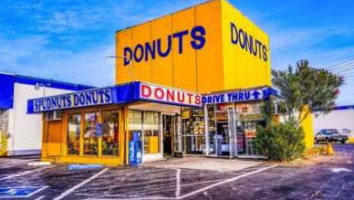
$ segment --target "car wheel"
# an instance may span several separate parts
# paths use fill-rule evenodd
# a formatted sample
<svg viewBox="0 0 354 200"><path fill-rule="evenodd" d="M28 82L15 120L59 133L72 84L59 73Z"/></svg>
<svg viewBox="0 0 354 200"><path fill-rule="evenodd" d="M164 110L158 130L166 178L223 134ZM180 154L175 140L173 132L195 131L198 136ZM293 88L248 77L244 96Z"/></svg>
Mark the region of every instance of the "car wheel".
<svg viewBox="0 0 354 200"><path fill-rule="evenodd" d="M341 140L341 143L344 144L346 143L346 140Z"/></svg>

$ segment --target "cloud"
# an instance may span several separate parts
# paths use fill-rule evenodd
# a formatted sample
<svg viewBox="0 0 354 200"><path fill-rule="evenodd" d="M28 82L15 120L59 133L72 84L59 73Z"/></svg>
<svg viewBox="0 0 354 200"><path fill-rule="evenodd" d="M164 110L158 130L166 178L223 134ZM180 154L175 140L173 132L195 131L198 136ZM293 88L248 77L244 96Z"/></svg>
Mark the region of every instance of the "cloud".
<svg viewBox="0 0 354 200"><path fill-rule="evenodd" d="M1 38L0 36L0 66L3 68L10 68L17 65L20 59L25 58L29 58L34 55L42 51L44 46L48 43L48 40L44 37L37 36L33 36L31 37L16 39L11 39Z"/></svg>
<svg viewBox="0 0 354 200"><path fill-rule="evenodd" d="M0 39L0 44L2 47L0 50L0 71L19 74L46 78L97 86L114 85L114 60L110 59L106 59L106 56L114 55L114 44L103 45L83 51L70 51L62 49L49 49L46 47L47 39L34 37L23 40L8 40Z"/></svg>
<svg viewBox="0 0 354 200"><path fill-rule="evenodd" d="M205 1L203 0L195 0L193 1L181 0L177 3L171 1L159 2L148 7L144 5L139 1L123 1L118 4L116 1L108 1L104 4L92 5L92 8L79 4L71 4L63 9L59 5L37 4L36 5L24 4L18 5L12 8L18 17L29 17L32 25L28 30L31 34L26 33L22 35L18 34L16 38L8 37L0 32L0 71L53 79L97 86L104 86L114 84L115 71L115 60L105 58L115 54L114 31L129 25L129 26L149 20L156 17ZM92 32L96 31L109 32L112 37L106 37L101 33L96 36ZM26 28L19 30L23 32ZM84 35L85 32L91 36Z"/></svg>

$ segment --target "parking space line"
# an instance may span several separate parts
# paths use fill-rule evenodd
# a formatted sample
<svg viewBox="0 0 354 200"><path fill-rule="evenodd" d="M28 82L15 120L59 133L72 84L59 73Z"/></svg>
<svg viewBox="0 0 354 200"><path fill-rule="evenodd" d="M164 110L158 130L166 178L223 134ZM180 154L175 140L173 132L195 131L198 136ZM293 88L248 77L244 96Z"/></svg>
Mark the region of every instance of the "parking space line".
<svg viewBox="0 0 354 200"><path fill-rule="evenodd" d="M6 166L1 166L0 169L6 169L9 168L17 166L15 165L4 165Z"/></svg>
<svg viewBox="0 0 354 200"><path fill-rule="evenodd" d="M67 190L59 195L58 197L54 198L54 200L60 200L64 198L65 197L70 194L77 189L81 187L89 182L94 179L106 172L109 168L106 168L97 173L85 180L73 187L68 190Z"/></svg>
<svg viewBox="0 0 354 200"><path fill-rule="evenodd" d="M105 198L93 199L96 200L176 200L176 198L172 197L164 197L156 196L150 197L146 196L148 197L138 197L122 198ZM86 200L92 200L92 198L88 199Z"/></svg>
<svg viewBox="0 0 354 200"><path fill-rule="evenodd" d="M273 165L271 166L262 168L248 173L244 174L228 179L225 180L208 186L202 188L186 194L182 196L175 198L178 199L183 199L192 196L210 189L221 185L227 183L235 181L248 176L259 173L266 170L279 166L277 165Z"/></svg>
<svg viewBox="0 0 354 200"><path fill-rule="evenodd" d="M180 193L181 189L180 185L181 173L181 169L177 169L176 176L176 196L177 198L180 197Z"/></svg>
<svg viewBox="0 0 354 200"><path fill-rule="evenodd" d="M25 175L35 172L40 171L46 169L52 168L55 166L51 166L47 167L44 167L32 170L27 171L20 173L11 175L1 178L0 177L0 181L9 179Z"/></svg>
<svg viewBox="0 0 354 200"><path fill-rule="evenodd" d="M46 197L43 195L41 196L40 196L34 200L40 200Z"/></svg>

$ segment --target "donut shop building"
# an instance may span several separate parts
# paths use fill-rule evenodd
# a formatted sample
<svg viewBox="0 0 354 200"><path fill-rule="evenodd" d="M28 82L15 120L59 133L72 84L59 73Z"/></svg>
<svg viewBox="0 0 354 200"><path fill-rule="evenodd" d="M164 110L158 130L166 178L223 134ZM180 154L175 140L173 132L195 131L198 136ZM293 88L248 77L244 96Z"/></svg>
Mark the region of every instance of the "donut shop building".
<svg viewBox="0 0 354 200"><path fill-rule="evenodd" d="M115 165L134 164L163 158L167 156L179 156L189 154L197 154L216 157L259 157L252 141L257 136L256 126L264 124L260 111L260 105L272 95L269 40L268 35L259 28L228 2L224 0L213 0L153 20L115 32L116 46L116 56L115 85L60 95L28 100L28 113L43 114L43 134L42 159L58 162L77 163L97 163Z"/></svg>

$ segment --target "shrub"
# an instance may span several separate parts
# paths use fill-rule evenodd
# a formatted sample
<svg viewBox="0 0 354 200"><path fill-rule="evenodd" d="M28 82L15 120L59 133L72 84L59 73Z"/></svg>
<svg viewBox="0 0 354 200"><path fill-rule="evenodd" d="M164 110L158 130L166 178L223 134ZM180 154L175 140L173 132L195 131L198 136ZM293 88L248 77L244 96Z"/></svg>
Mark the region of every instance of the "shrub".
<svg viewBox="0 0 354 200"><path fill-rule="evenodd" d="M293 120L289 120L283 123L277 123L271 122L265 127L258 127L257 134L255 141L255 145L259 153L268 157L269 159L277 161L287 161L295 159L301 157L305 149L305 146L303 142L304 134L302 128L298 126L296 126L296 122Z"/></svg>

